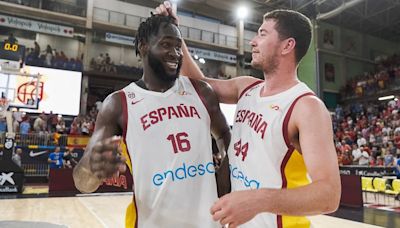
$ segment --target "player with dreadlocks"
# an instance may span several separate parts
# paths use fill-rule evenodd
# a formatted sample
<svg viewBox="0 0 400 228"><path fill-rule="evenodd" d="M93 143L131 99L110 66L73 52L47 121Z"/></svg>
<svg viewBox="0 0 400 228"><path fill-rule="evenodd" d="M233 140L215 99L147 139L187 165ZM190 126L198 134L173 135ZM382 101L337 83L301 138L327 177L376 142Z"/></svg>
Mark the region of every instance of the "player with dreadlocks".
<svg viewBox="0 0 400 228"><path fill-rule="evenodd" d="M83 192L94 192L104 179L125 171L126 163L133 177L133 201L127 210L126 227L185 227L198 228L220 227L211 217L209 209L218 197L215 175L216 169L213 162L210 132L216 138L220 151L226 151L230 138L229 127L219 107L216 95L208 84L200 81L193 81L184 76L179 75L183 55L181 50L182 40L181 34L177 26L173 24L170 17L153 15L140 25L136 39L136 52L143 60L143 75L141 79L110 95L106 98L98 115L95 130L86 149L84 156L74 170L74 179L76 187ZM229 171L227 166L219 169L222 178L222 170L226 172L225 180L229 180ZM118 145L121 140L123 145Z"/></svg>

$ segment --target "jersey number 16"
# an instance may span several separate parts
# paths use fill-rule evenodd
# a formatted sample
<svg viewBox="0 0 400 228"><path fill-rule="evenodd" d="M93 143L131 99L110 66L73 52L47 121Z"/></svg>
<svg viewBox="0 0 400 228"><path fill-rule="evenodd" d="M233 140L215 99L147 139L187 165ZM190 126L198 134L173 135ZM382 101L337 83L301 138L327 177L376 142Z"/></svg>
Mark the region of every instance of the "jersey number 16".
<svg viewBox="0 0 400 228"><path fill-rule="evenodd" d="M172 142L171 143L174 151L174 153L182 152L186 152L190 150L191 148L190 142L188 139L188 134L184 132L182 132L175 134L176 135L172 134L168 135L167 140Z"/></svg>

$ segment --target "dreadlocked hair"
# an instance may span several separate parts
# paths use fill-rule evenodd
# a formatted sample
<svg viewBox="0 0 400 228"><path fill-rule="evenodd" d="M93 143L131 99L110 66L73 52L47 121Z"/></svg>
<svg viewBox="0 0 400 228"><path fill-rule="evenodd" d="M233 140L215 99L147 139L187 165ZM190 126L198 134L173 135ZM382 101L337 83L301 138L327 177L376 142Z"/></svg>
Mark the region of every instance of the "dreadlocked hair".
<svg viewBox="0 0 400 228"><path fill-rule="evenodd" d="M138 30L135 41L135 47L136 55L139 55L139 43L145 42L149 42L150 36L155 35L157 34L162 23L166 23L166 25L174 23L173 22L173 18L170 16L165 16L151 13L151 16L146 19L146 21L141 22L139 27Z"/></svg>

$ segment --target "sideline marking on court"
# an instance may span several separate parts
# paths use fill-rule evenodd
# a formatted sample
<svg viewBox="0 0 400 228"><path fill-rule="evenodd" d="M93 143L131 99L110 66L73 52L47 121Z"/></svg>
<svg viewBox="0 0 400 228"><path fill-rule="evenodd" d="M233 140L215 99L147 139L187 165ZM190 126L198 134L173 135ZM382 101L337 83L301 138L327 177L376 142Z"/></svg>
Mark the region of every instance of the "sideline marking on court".
<svg viewBox="0 0 400 228"><path fill-rule="evenodd" d="M98 222L102 224L104 228L108 228L108 227L104 221L96 214L92 208L87 205L86 204L81 198L78 198L78 199L86 208L98 221Z"/></svg>

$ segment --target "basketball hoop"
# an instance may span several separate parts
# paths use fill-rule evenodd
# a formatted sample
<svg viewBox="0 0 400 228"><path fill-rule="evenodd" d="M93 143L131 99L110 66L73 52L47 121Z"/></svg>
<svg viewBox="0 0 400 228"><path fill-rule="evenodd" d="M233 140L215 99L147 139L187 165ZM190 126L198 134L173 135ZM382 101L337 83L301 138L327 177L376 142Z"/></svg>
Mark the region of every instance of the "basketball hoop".
<svg viewBox="0 0 400 228"><path fill-rule="evenodd" d="M2 118L6 117L6 112L8 108L9 104L9 101L5 98L0 98L0 118Z"/></svg>

